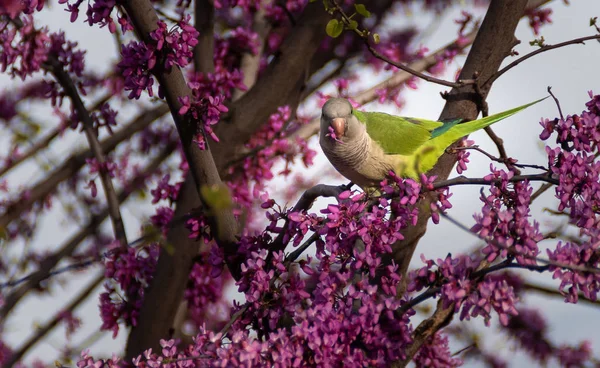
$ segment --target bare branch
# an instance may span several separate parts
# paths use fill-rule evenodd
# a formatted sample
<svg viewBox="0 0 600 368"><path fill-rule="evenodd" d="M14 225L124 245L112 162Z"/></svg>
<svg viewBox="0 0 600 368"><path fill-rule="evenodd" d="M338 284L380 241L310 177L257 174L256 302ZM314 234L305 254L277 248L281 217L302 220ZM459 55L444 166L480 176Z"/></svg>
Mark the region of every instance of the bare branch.
<svg viewBox="0 0 600 368"><path fill-rule="evenodd" d="M370 53L376 58L389 64L410 74L414 76L429 82L449 87L456 88L469 84L473 84L473 81L461 80L457 82L451 82L434 77L430 75L425 74L418 71L400 63L395 62L379 53L370 43L366 38L365 40L365 44Z"/></svg>
<svg viewBox="0 0 600 368"><path fill-rule="evenodd" d="M79 119L83 124L88 142L96 160L99 165L99 173L106 198L115 236L124 247L127 243L127 239L125 230L120 211L118 199L108 172L105 170L106 157L98 138L91 115L85 106L74 83L69 74L65 71L63 66L54 55L50 55L47 61L50 66L49 70L53 73L71 100L73 108L76 112Z"/></svg>
<svg viewBox="0 0 600 368"><path fill-rule="evenodd" d="M179 98L192 95L192 91L186 83L181 70L175 66L169 71L160 69L155 71L155 75L164 91L165 96L181 140L183 149L196 185L195 190L200 195L202 186L221 186L222 183L209 147L202 151L194 141L197 132L201 131L202 127L201 122L193 121L190 115L183 116L178 113L181 106ZM237 244L238 225L231 210L222 210L219 215L217 220L216 216L209 216L210 226L217 242L224 250L230 271L234 278L239 278L239 269L240 261L237 252ZM151 32L157 28L158 17L149 0L127 0L122 3L139 37L145 42L150 43L154 42L150 36Z"/></svg>
<svg viewBox="0 0 600 368"><path fill-rule="evenodd" d="M490 180L482 178L469 178L464 176L460 176L455 178L443 181L433 183L433 189L438 189L452 186L461 185L488 185L501 182L501 179L494 180ZM541 174L523 175L516 175L511 178L508 182L535 181L541 181L555 185L559 184L558 180L553 178L546 173Z"/></svg>
<svg viewBox="0 0 600 368"><path fill-rule="evenodd" d="M195 29L199 32L198 39L198 43L195 47L194 52L194 68L195 72L200 73L214 72L214 16L214 7L211 0L196 0L194 12L195 14Z"/></svg>
<svg viewBox="0 0 600 368"><path fill-rule="evenodd" d="M457 82L451 82L444 80L422 73L407 66L392 60L379 53L371 44L369 38L371 35L369 31L356 28L353 30L359 37L363 38L365 45L369 51L374 57L408 73L414 76L433 83L455 88L461 87L465 85L475 83L471 80L460 80ZM351 20L336 0L331 0L331 1L336 9L340 14L346 26L350 25Z"/></svg>
<svg viewBox="0 0 600 368"><path fill-rule="evenodd" d="M553 45L545 45L541 47L537 50L525 55L514 61L491 76L483 85L487 88L497 79L505 73L514 67L526 60L541 53L548 51L566 46L577 44L584 44L586 41L595 39L600 41L600 35L594 35L578 38Z"/></svg>
<svg viewBox="0 0 600 368"><path fill-rule="evenodd" d="M542 194L554 185L550 183L545 183L533 193L530 199L531 203L532 202L536 199Z"/></svg>
<svg viewBox="0 0 600 368"><path fill-rule="evenodd" d="M564 299L564 295L558 290L554 288L550 288L545 286L534 284L530 282L526 282L522 285L524 290L531 291L556 298L560 298ZM580 291L578 294L579 301L577 302L579 303L596 307L600 307L600 301L596 300L591 300L585 297Z"/></svg>
<svg viewBox="0 0 600 368"><path fill-rule="evenodd" d="M49 146L49 145L60 133L62 129L60 126L51 130L45 137L41 139L37 142L32 145L27 152L11 160L9 164L4 167L0 169L0 177L26 160L36 154L43 149ZM98 101L93 106L89 111L94 111L99 109L103 105L110 99L111 95L106 95Z"/></svg>
<svg viewBox="0 0 600 368"><path fill-rule="evenodd" d="M243 82L247 89L251 88L255 85L258 74L259 67L265 44L266 39L271 29L270 23L265 19L264 6L261 6L254 15L253 23L253 31L257 33L258 46L256 55L247 52L241 57L240 69L243 74ZM245 91L236 89L233 94L232 100L236 101L244 95Z"/></svg>
<svg viewBox="0 0 600 368"><path fill-rule="evenodd" d="M7 361L5 361L3 367L8 368L12 367L16 363L36 344L61 322L63 312L72 312L91 295L94 290L101 284L104 279L104 273L102 272L95 277L81 293L58 314L50 321L38 329L32 337L31 337L17 350L13 354L9 355Z"/></svg>
<svg viewBox="0 0 600 368"><path fill-rule="evenodd" d="M81 168L86 163L86 159L94 156L90 148L89 150L74 154L64 160L64 163L52 173L34 186L28 190L29 196L22 198L13 202L7 206L5 211L0 218L0 228L6 227L11 222L18 218L22 212L26 211L35 203L42 200L51 193L57 189L58 184L74 176ZM139 115L129 124L101 142L101 147L104 152L109 152L115 149L118 144L128 139L134 134L148 126L154 121L168 112L168 106L162 105L144 112Z"/></svg>
<svg viewBox="0 0 600 368"><path fill-rule="evenodd" d="M305 191L292 210L294 212L298 212L307 211L318 197L337 197L345 190L349 189L346 185L334 186L322 184L319 184ZM289 221L287 218L284 225L283 224L282 230L271 246L270 254L284 249L287 244L284 241L285 236L289 225Z"/></svg>
<svg viewBox="0 0 600 368"><path fill-rule="evenodd" d="M557 106L558 111L562 121L564 118L561 107L559 101L551 90L551 88L552 87L548 86L547 90L554 100Z"/></svg>
<svg viewBox="0 0 600 368"><path fill-rule="evenodd" d="M40 263L39 269L25 278L17 281L27 282L15 290L4 298L4 303L0 311L0 320L4 320L10 312L22 297L44 280L49 276L51 271L61 260L70 255L75 251L76 247L88 237L96 232L98 228L109 214L108 209L105 208L90 219L87 225L74 235L57 251L49 256ZM171 144L163 149L161 153L157 155L147 167L124 188L118 196L119 203L126 201L132 192L144 184L148 176L155 172L162 162L167 159L174 150L177 145ZM10 282L2 285L11 286L19 285L15 282Z"/></svg>

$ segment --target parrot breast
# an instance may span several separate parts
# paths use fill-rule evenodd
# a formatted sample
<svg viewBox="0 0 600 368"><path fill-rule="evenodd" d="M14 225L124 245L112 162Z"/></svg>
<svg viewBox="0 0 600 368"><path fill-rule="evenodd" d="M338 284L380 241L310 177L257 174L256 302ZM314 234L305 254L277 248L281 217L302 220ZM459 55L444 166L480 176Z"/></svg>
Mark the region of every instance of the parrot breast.
<svg viewBox="0 0 600 368"><path fill-rule="evenodd" d="M322 134L320 138L320 144L326 156L337 171L349 180L358 185L364 189L376 186L386 177L393 166L379 145L370 138L366 132L355 139L338 142Z"/></svg>

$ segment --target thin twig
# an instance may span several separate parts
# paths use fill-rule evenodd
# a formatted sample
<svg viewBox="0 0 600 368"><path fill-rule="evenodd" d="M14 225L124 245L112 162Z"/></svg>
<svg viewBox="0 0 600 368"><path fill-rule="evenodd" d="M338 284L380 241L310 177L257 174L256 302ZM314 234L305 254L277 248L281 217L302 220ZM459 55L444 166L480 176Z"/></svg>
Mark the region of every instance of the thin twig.
<svg viewBox="0 0 600 368"><path fill-rule="evenodd" d="M54 55L48 57L46 69L52 72L71 100L73 109L75 110L79 119L83 124L88 142L98 164L99 168L99 173L104 190L115 235L115 237L123 246L127 244L127 239L125 229L120 211L118 199L109 174L106 170L106 157L103 150L94 127L94 123L89 112L86 108L73 81L62 65Z"/></svg>
<svg viewBox="0 0 600 368"><path fill-rule="evenodd" d="M290 263L294 261L309 247L317 240L319 239L320 235L316 232L309 237L309 239L299 246L295 251L291 253L285 258L285 262Z"/></svg>
<svg viewBox="0 0 600 368"><path fill-rule="evenodd" d="M512 161L514 160L510 158L503 159L492 155L486 151L482 149L477 145L465 147L454 147L450 148L451 151L466 150L473 150L481 153L487 157L491 160L500 163L505 164L508 166L513 167L511 166L522 168L529 168L541 170L548 170L547 168L540 165L528 164L521 164Z"/></svg>
<svg viewBox="0 0 600 368"><path fill-rule="evenodd" d="M596 39L600 39L600 35L593 35L579 38L567 41L553 45L545 45L538 49L517 59L491 76L482 86L489 86L497 79L505 73L519 64L528 59L534 56L544 52L559 48L570 45L577 44L584 44L585 41Z"/></svg>
<svg viewBox="0 0 600 368"><path fill-rule="evenodd" d="M90 235L94 233L108 215L108 209L105 208L90 219L87 225L55 252L49 256L40 263L39 269L19 279L5 282L0 284L0 290L9 287L14 287L26 283L10 294L6 295L0 313L0 320L4 319L21 298L27 294L27 292L34 288L41 282L53 276L68 271L81 269L93 263L88 260L80 263L66 266L59 270L51 271L61 260L70 255L75 251L76 247ZM168 146L137 176L122 190L118 197L118 199L121 203L125 201L133 191L145 183L148 176L155 171L164 160L170 156L176 146L173 144ZM137 240L131 243L135 245Z"/></svg>
<svg viewBox="0 0 600 368"><path fill-rule="evenodd" d="M547 89L548 93L551 95L555 102L557 106L558 111L562 121L564 118L559 101L555 96L551 90L551 86L548 86Z"/></svg>
<svg viewBox="0 0 600 368"><path fill-rule="evenodd" d="M64 159L64 163L41 181L37 183L32 187L28 189L29 196L25 198L20 198L5 206L5 211L0 218L0 228L5 227L11 222L18 218L22 213L28 209L35 203L42 200L56 189L60 183L73 177L81 168L86 163L86 159L94 156L91 148L81 152L75 153ZM167 105L161 105L150 110L145 111L139 115L131 122L101 142L103 152L109 152L113 150L121 143L129 138L134 134L145 128L157 119L164 115L169 111Z"/></svg>
<svg viewBox="0 0 600 368"><path fill-rule="evenodd" d="M554 288L550 288L545 286L533 284L529 282L525 282L522 286L524 290L527 290L554 297L560 297L564 298L564 295L558 290ZM582 292L578 292L579 303L590 305L596 307L600 306L600 301L596 300L591 300L585 297Z"/></svg>
<svg viewBox="0 0 600 368"><path fill-rule="evenodd" d="M449 87L456 88L469 84L474 84L470 81L465 81L451 82L444 80L422 73L407 66L393 61L379 53L378 51L374 49L369 40L370 31L364 30L362 31L355 27L354 32L364 40L365 45L371 54L376 58L387 63L412 75L427 81ZM331 0L331 1L336 9L340 14L345 25L349 26L351 20L336 0Z"/></svg>
<svg viewBox="0 0 600 368"><path fill-rule="evenodd" d="M4 167L0 168L0 177L7 173L9 171L17 166L24 161L36 154L41 150L48 146L60 133L63 129L60 127L56 127L49 132L46 136L37 142L33 144L29 150L25 154L20 155L13 159ZM96 111L109 100L112 95L107 94L94 104L90 111Z"/></svg>
<svg viewBox="0 0 600 368"><path fill-rule="evenodd" d="M566 263L553 261L548 259L521 253L495 240L481 235L472 231L467 226L440 210L438 213L459 228L475 236L484 242L492 244L497 247L509 251L510 255L518 256L532 260L543 264L546 266L531 265L511 264L508 268L523 268L533 270L540 272L544 271L550 266L581 272L587 272L596 274L600 273L600 268L575 265L568 264Z"/></svg>
<svg viewBox="0 0 600 368"><path fill-rule="evenodd" d="M539 187L537 191L533 193L530 198L530 202L532 202L536 199L542 194L554 185L555 184L549 183L545 183Z"/></svg>
<svg viewBox="0 0 600 368"><path fill-rule="evenodd" d="M460 176L455 178L443 181L435 182L433 184L433 188L434 190L442 188L447 187L458 185L488 185L501 182L501 179L495 179L491 180L483 178L469 178L464 176ZM536 181L541 181L549 183L554 185L558 185L559 181L551 177L546 173L541 174L523 175L515 175L507 181L512 182L518 182L527 180L531 182Z"/></svg>
<svg viewBox="0 0 600 368"><path fill-rule="evenodd" d="M291 212L298 212L307 211L318 197L337 197L344 191L349 189L349 187L345 185L338 186L334 186L322 184L318 184L304 192L301 197L293 208ZM280 233L274 242L271 247L271 254L284 249L287 244L283 241L289 225L289 221L287 218Z"/></svg>
<svg viewBox="0 0 600 368"><path fill-rule="evenodd" d="M63 312L72 312L83 302L87 299L96 288L101 284L104 279L104 272L102 272L96 276L80 294L50 321L36 331L34 335L27 340L16 352L9 354L8 359L3 364L3 368L10 368L16 363L37 343L61 322L63 318L62 315Z"/></svg>

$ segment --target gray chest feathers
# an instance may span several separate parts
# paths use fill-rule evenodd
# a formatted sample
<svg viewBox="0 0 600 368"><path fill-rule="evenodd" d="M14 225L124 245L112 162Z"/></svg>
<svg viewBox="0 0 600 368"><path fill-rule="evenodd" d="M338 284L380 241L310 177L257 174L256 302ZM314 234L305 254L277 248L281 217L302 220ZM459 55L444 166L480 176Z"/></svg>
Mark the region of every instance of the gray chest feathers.
<svg viewBox="0 0 600 368"><path fill-rule="evenodd" d="M341 142L335 141L321 133L320 140L320 144L326 156L337 171L352 182L364 188L376 185L383 180L393 167L379 145L371 140L369 136L365 133L354 139L350 140L344 137Z"/></svg>

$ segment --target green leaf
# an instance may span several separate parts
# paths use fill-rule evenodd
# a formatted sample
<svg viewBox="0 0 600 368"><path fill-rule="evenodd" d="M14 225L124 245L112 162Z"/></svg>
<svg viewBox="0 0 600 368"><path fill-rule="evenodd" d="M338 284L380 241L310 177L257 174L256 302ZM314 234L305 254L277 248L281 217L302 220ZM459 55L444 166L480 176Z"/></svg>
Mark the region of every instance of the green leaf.
<svg viewBox="0 0 600 368"><path fill-rule="evenodd" d="M590 26L592 26L596 25L598 17L592 17L594 18L590 18Z"/></svg>
<svg viewBox="0 0 600 368"><path fill-rule="evenodd" d="M545 45L545 40L543 36L528 43L532 46L536 46L536 45L540 47L544 47Z"/></svg>
<svg viewBox="0 0 600 368"><path fill-rule="evenodd" d="M326 27L326 34L333 38L337 38L343 31L344 27L344 25L336 19L331 19L328 23Z"/></svg>
<svg viewBox="0 0 600 368"><path fill-rule="evenodd" d="M358 22L354 20L350 20L349 25L346 27L350 30L356 30L358 27Z"/></svg>
<svg viewBox="0 0 600 368"><path fill-rule="evenodd" d="M232 207L232 201L231 196L229 190L227 186L223 184L219 185L212 185L214 186L203 185L200 189L200 193L205 204L206 203L211 210L222 210L227 209Z"/></svg>
<svg viewBox="0 0 600 368"><path fill-rule="evenodd" d="M373 33L373 39L375 44L379 44L380 42L380 35L377 33Z"/></svg>
<svg viewBox="0 0 600 368"><path fill-rule="evenodd" d="M371 14L366 8L364 4L355 4L355 9L357 13L365 17L365 18L369 18L371 15Z"/></svg>

